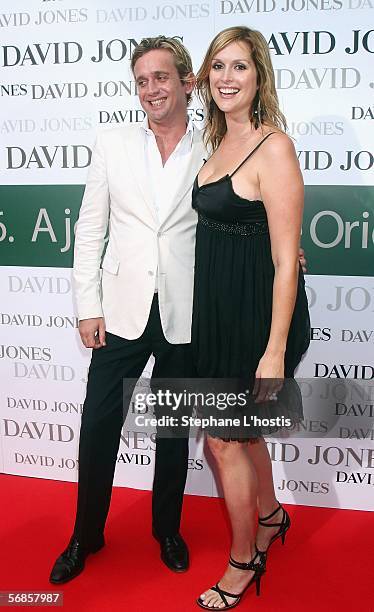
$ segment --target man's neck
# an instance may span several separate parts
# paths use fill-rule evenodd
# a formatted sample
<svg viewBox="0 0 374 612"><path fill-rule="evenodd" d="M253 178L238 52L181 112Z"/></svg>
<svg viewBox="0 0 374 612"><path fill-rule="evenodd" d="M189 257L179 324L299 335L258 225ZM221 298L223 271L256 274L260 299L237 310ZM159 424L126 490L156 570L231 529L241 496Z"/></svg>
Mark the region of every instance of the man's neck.
<svg viewBox="0 0 374 612"><path fill-rule="evenodd" d="M160 152L163 164L164 165L186 132L186 128L188 121L188 117L184 117L176 123L174 121L173 125L168 125L161 123L155 123L149 120L149 127L154 133L157 145Z"/></svg>

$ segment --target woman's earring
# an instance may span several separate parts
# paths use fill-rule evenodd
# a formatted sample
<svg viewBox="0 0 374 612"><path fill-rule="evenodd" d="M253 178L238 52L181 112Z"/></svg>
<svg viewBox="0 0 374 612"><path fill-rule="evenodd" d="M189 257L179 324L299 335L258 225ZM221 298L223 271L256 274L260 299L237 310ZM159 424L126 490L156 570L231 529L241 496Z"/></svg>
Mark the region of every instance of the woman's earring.
<svg viewBox="0 0 374 612"><path fill-rule="evenodd" d="M253 117L255 130L256 128L257 130L262 121L262 111L260 97L258 93L256 96L257 100L254 106Z"/></svg>
<svg viewBox="0 0 374 612"><path fill-rule="evenodd" d="M213 112L215 108L215 103L213 98L212 98L209 104L209 117L211 120L213 116Z"/></svg>

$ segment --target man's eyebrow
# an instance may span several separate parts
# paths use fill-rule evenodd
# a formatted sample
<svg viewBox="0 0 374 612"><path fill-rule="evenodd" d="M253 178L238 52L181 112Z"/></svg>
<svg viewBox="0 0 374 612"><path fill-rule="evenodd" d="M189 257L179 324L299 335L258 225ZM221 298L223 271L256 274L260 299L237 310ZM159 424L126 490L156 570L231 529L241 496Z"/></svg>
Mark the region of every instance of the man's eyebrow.
<svg viewBox="0 0 374 612"><path fill-rule="evenodd" d="M157 77L158 76L164 75L168 76L170 73L167 71L154 71L150 74ZM136 81L142 80L146 80L147 78L146 76L140 75L136 78Z"/></svg>

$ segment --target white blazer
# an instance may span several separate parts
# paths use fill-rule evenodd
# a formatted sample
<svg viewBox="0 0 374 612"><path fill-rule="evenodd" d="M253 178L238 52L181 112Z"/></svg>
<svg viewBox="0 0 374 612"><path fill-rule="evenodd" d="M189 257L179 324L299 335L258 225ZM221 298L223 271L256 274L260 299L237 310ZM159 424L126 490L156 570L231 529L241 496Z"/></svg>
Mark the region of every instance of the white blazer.
<svg viewBox="0 0 374 612"><path fill-rule="evenodd" d="M144 135L140 126L130 125L99 133L94 149L85 191L76 228L73 277L79 320L104 316L107 331L130 340L139 338L146 327L154 294L155 276L158 269L158 293L161 322L165 338L174 344L190 342L192 313L195 238L197 215L191 206L191 187L206 155L201 131L194 127L190 162L187 171L180 178L180 184L175 202L162 222L158 221L152 200L144 159ZM109 240L102 263L101 262L109 220Z"/></svg>

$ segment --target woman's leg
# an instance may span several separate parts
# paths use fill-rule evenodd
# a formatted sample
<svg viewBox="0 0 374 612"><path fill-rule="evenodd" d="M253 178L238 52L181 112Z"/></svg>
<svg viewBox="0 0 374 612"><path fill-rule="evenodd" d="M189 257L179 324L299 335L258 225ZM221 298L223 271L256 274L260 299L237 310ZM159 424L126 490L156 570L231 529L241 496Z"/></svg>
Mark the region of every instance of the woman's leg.
<svg viewBox="0 0 374 612"><path fill-rule="evenodd" d="M272 465L271 460L265 440L262 438L259 438L248 444L249 457L257 475L258 515L262 517L270 515L279 505L275 495L272 471ZM260 551L266 551L270 542L272 536L278 532L279 527L265 527L258 525L256 540L256 545ZM279 523L282 514L280 509L275 515L266 523Z"/></svg>
<svg viewBox="0 0 374 612"><path fill-rule="evenodd" d="M226 442L216 438L208 437L208 443L211 451L216 461L223 489L225 501L232 528L232 540L231 555L237 562L249 562L255 555L255 520L257 500L257 490L258 486L256 472L249 456L247 444L240 442ZM235 569L229 565L219 583L220 588L231 593L241 593L253 575L253 571ZM205 605L219 608L224 607L222 600L216 592L209 589L202 596ZM234 599L227 597L228 603L234 603Z"/></svg>

